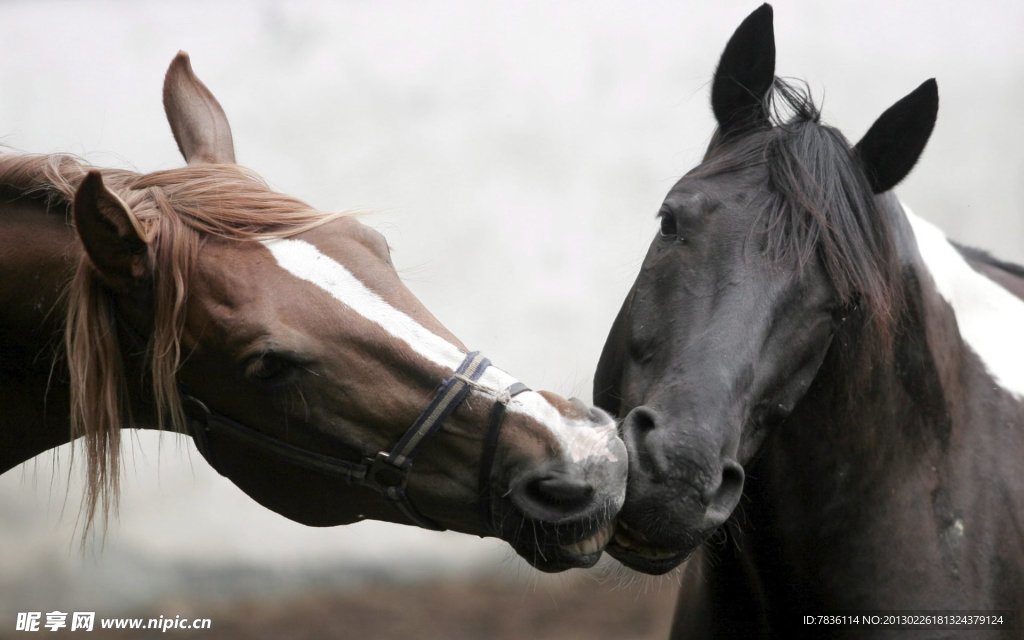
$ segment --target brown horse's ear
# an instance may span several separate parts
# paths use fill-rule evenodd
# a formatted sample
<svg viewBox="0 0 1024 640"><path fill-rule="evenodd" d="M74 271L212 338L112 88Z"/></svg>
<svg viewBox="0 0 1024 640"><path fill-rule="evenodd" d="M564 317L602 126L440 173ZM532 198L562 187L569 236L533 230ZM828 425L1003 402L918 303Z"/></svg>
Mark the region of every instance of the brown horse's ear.
<svg viewBox="0 0 1024 640"><path fill-rule="evenodd" d="M91 170L76 191L73 207L73 221L88 258L106 284L116 290L123 292L136 290L140 282L148 275L148 247L138 223L125 204L118 196L107 189L98 170Z"/></svg>
<svg viewBox="0 0 1024 640"><path fill-rule="evenodd" d="M883 113L855 147L855 152L862 164L874 193L882 193L895 187L911 170L921 155L932 132L936 121L939 101L936 80L932 78L926 81Z"/></svg>
<svg viewBox="0 0 1024 640"><path fill-rule="evenodd" d="M166 74L163 91L164 108L178 147L188 164L211 163L234 163L235 159L232 135L226 116L221 106L206 86L194 75L187 52L180 51L172 62Z"/></svg>

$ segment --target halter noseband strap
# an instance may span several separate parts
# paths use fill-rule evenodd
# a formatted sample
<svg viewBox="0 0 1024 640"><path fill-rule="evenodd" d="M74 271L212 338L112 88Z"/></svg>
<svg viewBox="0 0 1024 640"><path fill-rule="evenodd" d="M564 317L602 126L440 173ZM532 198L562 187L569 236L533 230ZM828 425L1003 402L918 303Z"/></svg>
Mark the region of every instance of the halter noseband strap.
<svg viewBox="0 0 1024 640"><path fill-rule="evenodd" d="M469 395L472 390L471 384L477 381L491 363L478 352L470 352L452 376L441 383L429 404L395 446L388 452L381 451L371 460L366 460L369 465L367 476L363 483L388 498L407 518L423 528L438 530L444 529L418 512L409 500L405 489L414 456L422 444L439 429L444 421Z"/></svg>
<svg viewBox="0 0 1024 640"><path fill-rule="evenodd" d="M435 392L432 400L394 447L362 462L354 462L319 453L290 444L211 411L205 404L187 393L183 393L183 403L192 428L192 436L200 453L221 475L226 475L211 446L211 435L215 433L229 434L303 466L344 480L351 484L372 489L389 499L406 518L416 525L427 529L440 530L444 528L418 511L411 502L405 490L414 458L423 443L439 430L445 420L467 399L476 383L491 363L478 352L470 352L452 376L444 380ZM480 509L484 522L491 526L490 507L490 478L507 403L516 395L529 389L518 382L499 393L489 416L479 474Z"/></svg>

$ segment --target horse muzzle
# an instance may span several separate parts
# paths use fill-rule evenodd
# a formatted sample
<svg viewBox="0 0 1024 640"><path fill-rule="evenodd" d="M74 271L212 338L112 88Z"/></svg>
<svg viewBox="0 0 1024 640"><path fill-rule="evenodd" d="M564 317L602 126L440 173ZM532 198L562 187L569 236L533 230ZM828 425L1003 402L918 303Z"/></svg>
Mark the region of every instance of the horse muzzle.
<svg viewBox="0 0 1024 640"><path fill-rule="evenodd" d="M622 422L622 433L629 453L630 467L626 500L619 516L616 532L608 546L609 553L629 567L650 574L665 573L687 559L692 551L729 519L743 492L744 472L740 463L721 455L719 447L711 441L693 437L682 438L665 428L663 416L651 407L641 406L632 410Z"/></svg>
<svg viewBox="0 0 1024 640"><path fill-rule="evenodd" d="M535 567L544 571L556 571L576 567L588 567L596 563L614 532L614 520L625 500L628 459L625 446L612 429L600 453L577 459L567 454L529 465L524 465L510 475L507 484L498 483L492 490L505 486L494 502L494 526L496 534L511 544L517 552ZM607 428L608 418L602 415L598 427L578 426L574 429Z"/></svg>

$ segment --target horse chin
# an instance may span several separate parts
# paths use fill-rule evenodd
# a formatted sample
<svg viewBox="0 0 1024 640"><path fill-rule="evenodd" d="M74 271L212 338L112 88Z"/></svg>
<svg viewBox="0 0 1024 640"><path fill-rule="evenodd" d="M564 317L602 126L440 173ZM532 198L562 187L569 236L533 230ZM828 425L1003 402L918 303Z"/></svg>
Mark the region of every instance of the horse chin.
<svg viewBox="0 0 1024 640"><path fill-rule="evenodd" d="M615 532L606 549L610 555L627 567L640 572L653 575L665 574L686 561L707 536L705 535L684 536L685 544L681 547L677 545L669 546L651 541L642 533L629 527L621 518L617 523Z"/></svg>
<svg viewBox="0 0 1024 640"><path fill-rule="evenodd" d="M575 568L589 568L595 565L601 557L603 550L588 554L577 554L566 551L561 548L557 548L544 551L537 549L517 549L517 552L535 568L545 573L555 573Z"/></svg>

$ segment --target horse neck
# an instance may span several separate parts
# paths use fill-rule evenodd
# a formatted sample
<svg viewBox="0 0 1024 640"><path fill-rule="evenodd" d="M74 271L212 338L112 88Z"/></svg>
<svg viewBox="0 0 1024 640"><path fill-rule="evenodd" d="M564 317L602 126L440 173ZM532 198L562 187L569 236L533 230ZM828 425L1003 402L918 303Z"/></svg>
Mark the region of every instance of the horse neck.
<svg viewBox="0 0 1024 640"><path fill-rule="evenodd" d="M37 202L22 198L0 205L0 352L3 358L0 364L0 453L0 472L5 470L47 449L69 440L67 377L55 359L63 345L63 325L62 292L71 275L77 253L73 233L64 217L47 211Z"/></svg>
<svg viewBox="0 0 1024 640"><path fill-rule="evenodd" d="M882 214L888 216L900 260L901 282L898 319L892 330L891 342L872 339L874 329L862 313L853 312L837 329L829 351L810 388L790 416L765 443L763 461L788 473L835 476L835 468L853 464L859 472L833 488L838 495L846 494L850 488L844 483L857 480L866 485L879 479L875 476L896 473L901 466L892 458L904 459L908 454L947 440L951 426L951 405L956 404L957 383L964 365L964 346L958 332L955 316L936 290L932 278L917 249L914 233L894 196L880 199ZM817 486L816 494L829 486Z"/></svg>
<svg viewBox="0 0 1024 640"><path fill-rule="evenodd" d="M44 204L33 199L0 194L0 348L0 473L44 451L70 441L68 377L63 357L66 288L81 257L81 248L63 210L48 210Z"/></svg>
<svg viewBox="0 0 1024 640"><path fill-rule="evenodd" d="M743 573L765 580L816 585L799 593L767 587L764 597L794 606L836 605L834 598L873 597L857 593L857 585L841 584L850 574L835 570L857 548L893 545L892 530L909 517L932 519L929 499L946 462L944 453L962 419L965 352L951 308L940 298L917 251L909 225L898 210L891 209L902 255L903 313L888 355L866 346L867 322L853 317L839 328L816 379L791 416L770 435L750 470L749 499L733 533L759 550L742 564ZM919 519L916 532L927 531Z"/></svg>

